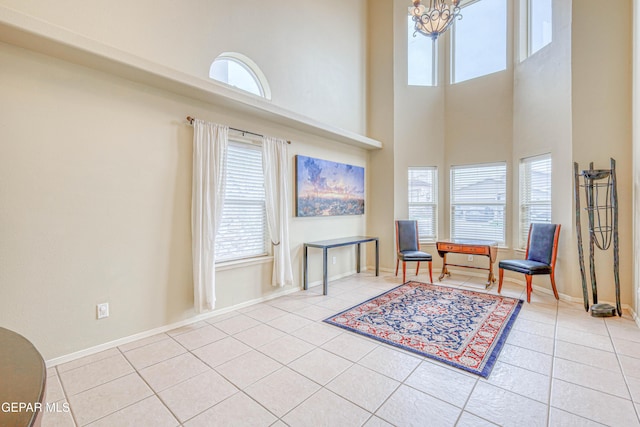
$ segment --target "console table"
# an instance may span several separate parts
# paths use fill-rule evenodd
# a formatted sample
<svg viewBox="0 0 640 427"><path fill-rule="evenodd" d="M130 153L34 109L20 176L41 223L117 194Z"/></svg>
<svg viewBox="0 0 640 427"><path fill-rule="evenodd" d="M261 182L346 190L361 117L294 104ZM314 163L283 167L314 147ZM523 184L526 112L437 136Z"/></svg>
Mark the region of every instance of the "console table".
<svg viewBox="0 0 640 427"><path fill-rule="evenodd" d="M439 254L443 259L443 265L441 274L438 279L441 281L445 275L450 276L447 266L453 266L467 268L479 269L488 271L488 280L485 286L487 288L496 281L493 271L493 265L496 260L498 247L496 242L485 240L459 239L453 239L449 241L440 241L436 242L436 247ZM447 253L453 253L462 254L487 256L489 259L489 267L487 268L465 265L447 263Z"/></svg>
<svg viewBox="0 0 640 427"><path fill-rule="evenodd" d="M360 270L360 243L375 242L375 275L379 277L379 243L377 237L359 236L354 236L335 239L320 241L305 243L303 245L303 284L304 290L308 290L308 248L319 248L323 250L323 294L327 296L328 288L328 259L327 255L328 249L333 248L352 245L356 245L356 269L359 274Z"/></svg>

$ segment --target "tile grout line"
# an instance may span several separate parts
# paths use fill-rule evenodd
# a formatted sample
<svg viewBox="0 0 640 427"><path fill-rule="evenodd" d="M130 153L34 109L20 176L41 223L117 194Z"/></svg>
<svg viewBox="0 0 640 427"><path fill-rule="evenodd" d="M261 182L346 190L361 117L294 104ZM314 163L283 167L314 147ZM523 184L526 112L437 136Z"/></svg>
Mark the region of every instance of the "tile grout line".
<svg viewBox="0 0 640 427"><path fill-rule="evenodd" d="M211 369L235 387L238 391L232 395L213 405L207 408L201 412L195 415L187 421L188 421L205 412L225 401L238 393L242 393L262 407L268 412L276 417L276 419L281 421L281 418L302 404L302 403L322 389L324 386L303 374L289 367L288 364L284 364L273 358L267 354L252 346L239 340L237 340L248 346L251 350L249 351L255 351L259 353L281 365L277 370L266 375L258 379L252 383L243 388L240 387L231 381L231 379L227 377L222 373L217 370L213 367L208 364L202 359L198 358L200 360L204 363ZM276 414L271 411L245 391L249 387L257 383L277 371L282 369L286 368L300 375L306 379L315 383L320 386L320 389L315 392L302 402L295 406L285 413L286 414L279 418ZM305 355L321 347L317 345L303 341L309 344L314 346L314 348L293 360L289 363L299 359ZM252 327L246 329L238 331L236 333L241 333L245 331L254 328ZM337 336L326 341L322 345L336 338ZM263 325L267 324L262 321L258 320ZM266 345L277 340L277 339L265 344ZM241 355L235 357L239 357L249 352L246 352ZM227 335L233 338L235 335ZM292 336L291 334L284 333L287 335ZM198 356L194 354L195 357L199 357ZM261 326L257 325L253 327ZM223 363L227 363L231 361L229 361ZM318 323L317 321L313 323ZM279 339L283 337L279 337Z"/></svg>
<svg viewBox="0 0 640 427"><path fill-rule="evenodd" d="M155 396L176 420L180 426L182 424L178 418L165 403L147 381L140 373L140 372L130 361L126 356L125 352L119 347L115 347L119 353L132 369L132 371L123 375L100 384L76 394L80 394L85 392L115 381L135 373L138 378L143 381L152 393L152 394L122 407L116 410L94 420L90 421L90 424L115 414L125 409L135 405L151 397ZM143 369L150 367L192 352L185 348L186 352L174 356L159 362L144 367ZM150 343L128 350L130 351L145 347L156 343L162 341L162 340ZM101 359L90 363L71 370L73 370L96 363L105 359ZM182 383L194 377L192 377L178 383ZM184 348L177 340L176 343ZM168 338L173 339L173 337L167 335ZM79 426L79 425L76 421L76 425Z"/></svg>
<svg viewBox="0 0 640 427"><path fill-rule="evenodd" d="M638 409L633 400L624 371L623 371L619 356L606 322L602 319L606 329L607 329L607 336L614 352L607 352L613 354L616 358L626 388L629 395L629 399L607 392L609 391L596 389L585 385L562 379L556 378L552 376L552 387L554 380L560 381L615 398L625 400L631 403L637 418L638 418ZM553 367L555 367L555 349L558 341L565 342L580 346L584 346L595 350L606 351L599 348L574 343L557 338L557 332L560 326L558 321L556 324L556 338L554 341L554 348ZM598 421L594 420L583 415L572 412L566 409L556 408L550 401L549 410L554 408L582 419L586 419L593 422L604 425ZM591 366L576 361L575 363L586 366ZM585 332L571 328L564 328L566 329L575 330L579 332ZM557 357L558 359L569 360L561 357ZM559 320L559 310L557 317ZM600 336L605 337L605 335Z"/></svg>
<svg viewBox="0 0 640 427"><path fill-rule="evenodd" d="M340 336L345 335L345 331L340 331L340 333L319 345L318 345L302 340L315 347L313 349L299 356L281 367L280 369L286 368L308 380L320 386L320 388L288 411L280 417L270 411L265 407L268 411L277 417L280 421L284 422L283 418L319 392L323 389L330 393L339 397L370 414L367 420L368 420L375 416L375 411L372 412L358 404L326 387L346 371L357 365L365 369L371 370L371 369L359 364L361 360L381 345L377 343L372 349L362 356L355 362L329 350L322 347L324 345L334 340ZM324 385L290 367L290 364L300 359L311 352L316 350L320 349L351 363L349 367L342 371L332 378ZM252 385L245 388L240 390L261 406L263 406L244 390ZM308 319L313 321L316 324L325 325L323 319L317 320ZM398 381L398 385L385 401L403 384ZM372 370L373 372L390 379L397 381L397 380ZM268 357L271 357L264 353L258 348L252 348ZM268 375L251 384L253 385L258 382L267 377ZM384 402L376 408L376 412L384 403Z"/></svg>
<svg viewBox="0 0 640 427"><path fill-rule="evenodd" d="M411 389L427 395L445 403L461 408L445 400L432 395L409 385L405 382L415 373L417 369L425 363L433 363L436 365L440 366L440 364L428 358L420 357L410 353L402 351L394 347L380 343L368 351L354 362L333 351L321 347L341 336L347 333L343 331L342 333L327 340L318 345L309 342L294 335L293 334L302 327L291 332L282 330L268 324L266 321L254 318L247 313L238 313L256 320L259 324L245 330L238 331L237 334L261 325L265 325L274 328L283 333L282 336L259 347L255 347L244 342L245 341L240 341L251 349L250 351L254 350L258 353L272 360L281 365L275 372L283 368L286 368L319 385L320 388L314 392L304 400L298 403L281 417L279 417L263 405L245 391L254 384L274 373L272 372L262 377L246 387L240 388L236 386L214 368L198 357L194 352L195 351L205 346L229 337L233 338L235 335L228 334L217 327L214 324L207 322L199 327L192 330L188 330L176 335L169 335L166 331L164 335L169 338L185 349L186 352L155 363L144 368L150 367L184 355L189 354L206 365L211 370L219 375L227 381L234 385L237 390L236 392L199 413L195 415L185 422L185 423L225 401L236 395L238 391L259 405L276 418L273 424L277 424L279 421L284 423L283 418L288 414L295 410L313 396L314 396L323 389L332 394L360 408L368 413L369 415L365 423L373 420L377 417L376 412L380 410L403 385ZM376 407L374 411L370 411L347 398L333 391L327 387L330 384L337 378L349 369L350 369L357 365L362 368L370 370L372 369L366 366L360 364L364 358L379 348L386 348L391 350L400 351L400 353L419 359L420 361L406 377L401 382L395 379L375 370L376 369L371 370L375 373L398 382L397 386L394 389L384 400L381 404ZM351 363L350 366L333 377L324 385L321 384L293 369L289 365L299 359L316 349L320 349L326 351L331 354L346 360ZM302 340L304 342L312 346L312 349L298 356L294 359L286 364L276 360L259 348L261 348L268 344L284 337L290 337ZM179 342L176 338L186 333L195 331L210 324L211 326L225 333L225 337L213 341L193 349L188 349ZM558 352L558 345L561 340L558 339L558 333L560 326L560 307L556 301L555 306L555 319L552 338L553 340L549 381L549 388L547 394L547 425L551 425L551 411L554 407L552 406L553 386L555 379L553 375L554 373L556 358L565 359L557 356ZM178 418L164 402L157 393L142 376L139 370L133 367L123 351L117 346L118 354L122 355L128 364L132 367L133 371L123 376L125 376L135 372L149 388L153 394L138 401L130 404L100 418L101 419L114 414L138 403L154 395L157 397L164 406L182 426L183 423ZM476 377L475 382L468 397L463 405L456 421L456 423L460 422L461 418L465 414L465 409L470 401L474 391L481 381L480 377ZM614 345L614 353L627 388L630 397L631 395L631 391L627 377L624 373L619 355ZM56 370L59 382L64 396L67 401L67 393L57 370L54 366ZM320 299L309 305L327 309L328 308L317 305L326 301L326 299ZM307 319L314 322L307 326L316 325L325 325L322 320L312 319ZM299 316L299 315L292 311L284 310L276 306L272 306L273 308L287 312L281 316L288 314ZM613 346L613 339L609 325L605 322L608 336ZM576 385L599 392L599 393L610 394L606 392L577 384ZM187 381L195 377L193 376L172 385L172 387ZM503 390L518 395L523 396L523 395L501 387L496 386ZM75 414L72 407L71 412L73 422L78 425L75 419ZM631 401L637 416L639 408L635 407L632 396ZM150 343L139 347L130 350L130 351L150 345L155 343ZM90 363L72 369L74 370L92 364ZM572 414L583 419L589 419L577 414ZM119 377L102 384L108 383L122 377ZM567 413L571 412L557 408L557 409ZM536 322L536 320L528 319L524 319L529 321ZM100 359L91 363L96 363L104 359ZM524 347L520 347L528 350L535 351ZM610 395L619 398L621 396L614 395ZM539 372L529 370L530 372L539 373ZM386 292L385 290L381 289L380 292ZM271 321L277 319L276 318L268 320ZM236 316L231 316L228 320ZM95 423L96 420L90 421ZM537 322L541 324L545 322ZM492 423L492 421L486 420Z"/></svg>
<svg viewBox="0 0 640 427"><path fill-rule="evenodd" d="M174 418L178 423L182 427L183 423L179 418L171 409L156 391L147 381L140 373L138 369L132 365L133 368L140 378L147 386L153 393L153 396L155 396L165 408ZM177 344L182 346L188 353L193 355L191 351L187 349L183 346L172 336L165 333L169 338L174 340ZM187 353L182 353L180 354L165 360L170 360L181 356ZM121 352L124 358L126 358L125 352L118 348ZM150 365L144 368L156 365L163 362L158 362L158 363ZM178 383L180 384L187 381L193 377L180 382ZM117 411L111 414L115 414ZM128 359L126 360L131 363ZM154 344L151 343L147 345ZM137 402L133 404L140 403ZM119 409L121 410L125 408Z"/></svg>
<svg viewBox="0 0 640 427"><path fill-rule="evenodd" d="M141 377L136 369L122 353L118 347L116 347L122 357L132 370L124 374L76 393L69 396L63 384L62 378L60 378L60 372L58 371L59 380L65 396L65 400L69 403L71 412L74 419L73 420L76 426L83 427L77 420L77 415L68 399L71 397L76 396L89 391L118 380L130 375L135 374ZM105 358L103 358L69 370L62 373L70 372L105 360L111 357L115 357L116 355ZM132 405L126 405L126 406L89 422L87 425L123 409ZM139 402L137 400L134 404Z"/></svg>
<svg viewBox="0 0 640 427"><path fill-rule="evenodd" d="M630 400L638 421L640 421L640 415L639 410L633 398L633 395L631 391L627 377L623 368L617 348L615 344L608 325L606 321L604 321L604 325L608 332L612 347L613 347L615 356L619 366L626 389L629 395Z"/></svg>
<svg viewBox="0 0 640 427"><path fill-rule="evenodd" d="M557 340L558 332L558 320L559 306L556 302L555 325L553 335L553 346L549 376L548 400L547 405L547 426L551 426L551 416L552 402L554 382L554 372L558 338Z"/></svg>
<svg viewBox="0 0 640 427"><path fill-rule="evenodd" d="M111 416L128 408L138 404L143 401L147 399L155 396L160 402L169 412L180 425L182 425L180 421L166 405L160 397L147 381L140 373L138 369L127 359L125 353L118 347L116 347L123 357L130 365L133 369L138 378L145 384L152 393L152 394L141 399L124 406L118 409L95 420L92 420L89 424ZM171 358L166 360L173 359ZM150 343L149 345L154 343ZM140 348L145 346L141 346ZM176 357L181 355L177 355ZM111 382L116 380L112 380Z"/></svg>
<svg viewBox="0 0 640 427"><path fill-rule="evenodd" d="M61 378L60 377L60 373L56 366L54 368L56 371L56 375L61 388L63 393L64 399L69 405L69 410L71 414L72 418L72 420L75 426L79 426L79 424L77 421L76 416L74 410L71 406L71 404L69 401L69 397L67 393Z"/></svg>

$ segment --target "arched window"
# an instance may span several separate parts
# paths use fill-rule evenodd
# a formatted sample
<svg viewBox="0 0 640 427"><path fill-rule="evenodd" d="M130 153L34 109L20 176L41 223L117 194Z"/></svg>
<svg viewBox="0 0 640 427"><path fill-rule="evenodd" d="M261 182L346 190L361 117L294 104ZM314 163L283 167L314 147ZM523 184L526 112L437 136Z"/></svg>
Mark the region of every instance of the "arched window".
<svg viewBox="0 0 640 427"><path fill-rule="evenodd" d="M211 65L209 75L210 78L267 99L271 99L271 94L269 86L265 76L256 64L249 58L241 54L233 52L225 52L218 56Z"/></svg>

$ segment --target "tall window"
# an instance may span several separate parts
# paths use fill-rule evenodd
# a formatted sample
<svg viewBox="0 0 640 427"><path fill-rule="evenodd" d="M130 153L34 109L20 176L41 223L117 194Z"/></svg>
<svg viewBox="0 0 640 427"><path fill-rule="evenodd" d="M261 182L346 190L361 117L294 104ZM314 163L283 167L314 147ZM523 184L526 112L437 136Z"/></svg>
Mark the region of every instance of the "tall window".
<svg viewBox="0 0 640 427"><path fill-rule="evenodd" d="M216 240L216 261L227 261L258 256L267 255L267 234L264 183L264 177L262 167L262 152L260 147L245 143L233 141L229 141L227 156L226 192L222 219Z"/></svg>
<svg viewBox="0 0 640 427"><path fill-rule="evenodd" d="M495 241L499 244L505 244L506 179L506 163L502 163L455 166L451 168L450 196L451 204L451 238L484 239Z"/></svg>
<svg viewBox="0 0 640 427"><path fill-rule="evenodd" d="M409 167L408 172L408 203L409 219L418 220L419 235L421 242L432 242L436 240L437 234L437 167Z"/></svg>
<svg viewBox="0 0 640 427"><path fill-rule="evenodd" d="M266 78L257 65L249 58L241 54L233 52L228 52L222 54L215 59L211 65L209 75L210 78L245 91L255 95L269 99L271 98L270 90Z"/></svg>
<svg viewBox="0 0 640 427"><path fill-rule="evenodd" d="M529 227L532 222L536 222L551 223L551 158L550 154L545 154L540 156L525 158L520 161L520 212L519 235L519 247L522 249L526 248L528 236Z"/></svg>
<svg viewBox="0 0 640 427"><path fill-rule="evenodd" d="M455 21L452 31L451 55L452 83L457 83L507 69L507 0L482 0L471 3L462 10L463 19Z"/></svg>
<svg viewBox="0 0 640 427"><path fill-rule="evenodd" d="M527 0L528 6L527 11L528 17L528 56L532 55L552 41L552 0Z"/></svg>
<svg viewBox="0 0 640 427"><path fill-rule="evenodd" d="M437 80L436 67L437 43L433 42L430 38L419 33L414 36L415 30L414 23L412 17L408 15L408 27L407 31L408 49L407 53L408 57L408 85L413 86L435 86Z"/></svg>

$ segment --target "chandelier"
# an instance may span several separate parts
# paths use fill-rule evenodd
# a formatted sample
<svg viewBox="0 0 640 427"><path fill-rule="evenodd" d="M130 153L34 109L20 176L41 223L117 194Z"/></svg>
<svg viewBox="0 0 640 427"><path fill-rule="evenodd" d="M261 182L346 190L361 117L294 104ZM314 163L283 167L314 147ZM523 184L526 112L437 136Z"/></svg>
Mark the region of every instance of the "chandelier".
<svg viewBox="0 0 640 427"><path fill-rule="evenodd" d="M409 7L409 12L415 24L415 29L414 38L416 33L420 33L431 38L435 42L440 34L444 33L452 24L456 18L461 19L460 9L459 4L460 0L429 0L429 9L422 5L420 0L413 0L413 6Z"/></svg>

